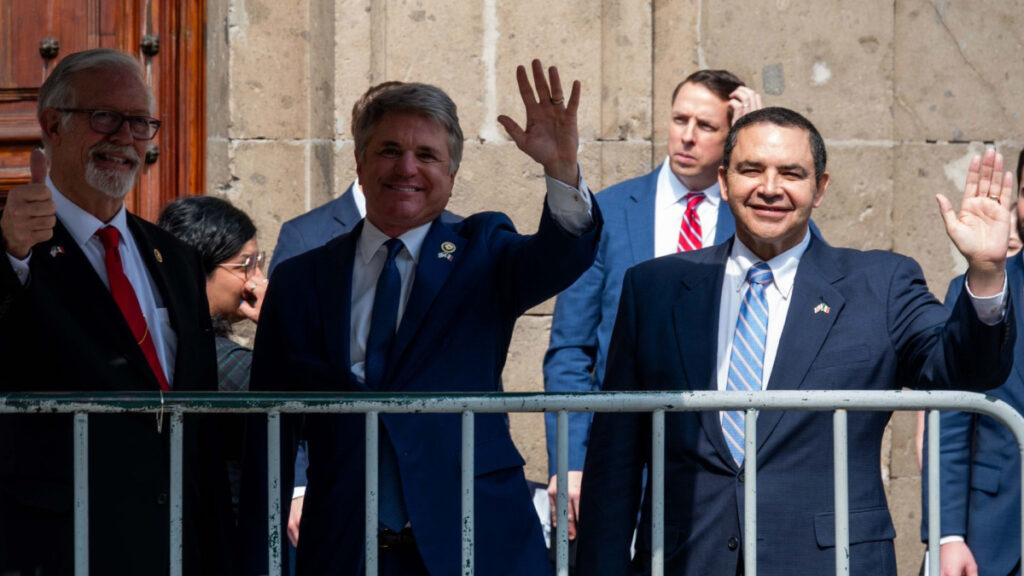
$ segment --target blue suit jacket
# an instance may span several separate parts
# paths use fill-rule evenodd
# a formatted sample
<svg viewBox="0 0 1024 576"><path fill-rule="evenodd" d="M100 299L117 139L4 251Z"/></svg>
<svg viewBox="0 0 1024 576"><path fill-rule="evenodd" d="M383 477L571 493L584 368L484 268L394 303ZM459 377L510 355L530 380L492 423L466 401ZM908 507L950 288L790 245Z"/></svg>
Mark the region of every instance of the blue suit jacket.
<svg viewBox="0 0 1024 576"><path fill-rule="evenodd" d="M646 175L619 183L595 196L601 206L605 221L594 264L568 289L557 297L553 316L549 348L544 359L544 379L546 392L578 392L600 390L604 376L608 346L615 321L623 277L628 268L654 257L655 202L659 167ZM592 413L569 413L569 470L582 470L592 417ZM727 205L720 203L714 243L720 243L733 235L735 226L732 214ZM556 414L545 414L550 475L556 474Z"/></svg>
<svg viewBox="0 0 1024 576"><path fill-rule="evenodd" d="M519 236L505 215L482 213L453 224L438 218L428 232L407 307L396 335L392 356L399 359L387 368L381 392L501 391L500 377L517 317L569 285L592 263L600 231L600 213L594 205L595 225L578 239L562 230L545 207L537 235ZM369 391L351 375L349 355L350 291L355 245L361 226L350 233L281 264L268 291L255 340L253 390ZM362 568L364 500L364 417L360 415L317 415L304 419L310 459L297 567L299 574L358 574ZM459 478L461 425L459 415L425 414L387 414L379 418L395 446L405 501L422 558L432 574L459 573L461 523ZM522 470L524 461L514 446L504 414L481 414L476 417L475 489L476 499L476 566L479 574L537 575L546 570L547 558L538 520ZM258 487L247 500L248 519L265 517L265 498ZM286 418L282 425L283 461L288 462L296 431L293 419ZM451 260L440 257L439 245L451 241L456 247ZM265 541L245 555L258 563L265 554ZM291 490L291 466L283 466L282 490ZM265 452L257 440L249 453L256 457Z"/></svg>
<svg viewBox="0 0 1024 576"><path fill-rule="evenodd" d="M1021 558L1020 549L1021 528L1020 519L1020 457L1015 439L1005 426L989 417L966 412L943 412L940 417L941 533L964 535L978 565L980 575L1008 575ZM1015 366L1004 384L988 394L1007 402L1018 411L1024 411L1024 355L1024 339L1018 339L1014 349ZM1014 309L1019 311L1022 304L1021 289L1024 285L1024 256L1020 253L1007 261L1007 277ZM964 277L960 276L951 282L946 298L947 306L951 306L963 291ZM924 489L922 539L927 539L927 468L923 471ZM1022 330L1020 315L1015 321L1018 333Z"/></svg>
<svg viewBox="0 0 1024 576"><path fill-rule="evenodd" d="M797 270L786 322L767 389L889 390L901 387L948 388L961 384L987 388L999 385L1011 369L1014 328L1012 318L991 328L980 323L967 297L958 301L952 315L929 293L919 267L911 259L895 254L834 248L813 236ZM609 358L605 390L717 390L716 366L720 297L730 242L712 248L660 258L639 265L627 273ZM760 575L829 574L834 570L834 530L832 418L829 412L762 411L758 418L758 566ZM718 412L670 413L666 416L665 557L667 574L735 574L741 555L743 504L742 470L734 463L723 436ZM650 416L606 413L596 416L583 478L578 559L581 574L630 574L629 544L641 500L641 476L650 454ZM895 575L894 532L880 474L880 447L889 412L856 412L849 415L850 558L852 574ZM645 494L633 573L650 572L650 492ZM822 301L831 308L826 314L813 312Z"/></svg>
<svg viewBox="0 0 1024 576"><path fill-rule="evenodd" d="M330 240L350 231L361 219L350 185L343 195L319 207L286 222L281 227L269 272L271 276L278 265L288 259L302 253L324 245Z"/></svg>

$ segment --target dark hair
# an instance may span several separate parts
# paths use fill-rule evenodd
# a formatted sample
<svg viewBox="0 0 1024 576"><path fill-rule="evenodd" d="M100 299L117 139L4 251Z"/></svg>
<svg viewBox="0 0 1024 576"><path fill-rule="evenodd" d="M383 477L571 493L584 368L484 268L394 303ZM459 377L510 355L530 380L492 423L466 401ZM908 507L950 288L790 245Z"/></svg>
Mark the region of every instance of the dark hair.
<svg viewBox="0 0 1024 576"><path fill-rule="evenodd" d="M457 117L456 106L444 91L434 86L420 83L399 83L373 91L354 124L353 133L357 157L362 161L373 133L380 121L386 114L396 112L417 114L432 120L446 130L450 159L449 174L455 173L461 161L463 145L463 134Z"/></svg>
<svg viewBox="0 0 1024 576"><path fill-rule="evenodd" d="M396 81L386 81L370 87L357 101L353 106L351 114L351 130L353 137L357 130L359 119L367 105L373 100L375 96L384 90L402 85L404 82Z"/></svg>
<svg viewBox="0 0 1024 576"><path fill-rule="evenodd" d="M1021 185L1021 181L1022 171L1024 171L1024 149L1022 149L1019 156L1016 171L1016 184L1019 190Z"/></svg>
<svg viewBox="0 0 1024 576"><path fill-rule="evenodd" d="M672 93L672 103L674 103L680 89L687 83L692 83L700 85L704 87L724 101L728 101L732 92L741 86L745 86L745 83L732 73L726 70L719 70L705 69L692 73L675 87Z"/></svg>
<svg viewBox="0 0 1024 576"><path fill-rule="evenodd" d="M824 141L815 127L807 118L792 110L780 107L768 107L745 114L732 126L725 142L723 157L723 167L727 172L729 168L731 153L736 144L739 132L743 129L753 125L767 123L782 127L797 128L808 132L809 142L814 162L815 175L816 181L825 173L827 157Z"/></svg>
<svg viewBox="0 0 1024 576"><path fill-rule="evenodd" d="M248 215L224 199L208 196L189 196L172 201L163 210L158 219L158 225L199 252L205 274L210 277L218 266L241 251L245 243L256 236L256 227Z"/></svg>

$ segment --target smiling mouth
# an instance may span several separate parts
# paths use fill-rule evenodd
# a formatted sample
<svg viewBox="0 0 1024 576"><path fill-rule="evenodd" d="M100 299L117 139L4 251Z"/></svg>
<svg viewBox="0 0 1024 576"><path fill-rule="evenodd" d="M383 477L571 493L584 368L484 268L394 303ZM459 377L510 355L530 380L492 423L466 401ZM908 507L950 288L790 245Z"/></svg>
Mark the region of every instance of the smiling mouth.
<svg viewBox="0 0 1024 576"><path fill-rule="evenodd" d="M392 184L386 184L385 186L389 189L405 193L415 193L420 191L420 188L418 187L406 185Z"/></svg>
<svg viewBox="0 0 1024 576"><path fill-rule="evenodd" d="M103 153L95 153L94 158L101 161L130 167L134 166L135 162L129 158L114 156Z"/></svg>

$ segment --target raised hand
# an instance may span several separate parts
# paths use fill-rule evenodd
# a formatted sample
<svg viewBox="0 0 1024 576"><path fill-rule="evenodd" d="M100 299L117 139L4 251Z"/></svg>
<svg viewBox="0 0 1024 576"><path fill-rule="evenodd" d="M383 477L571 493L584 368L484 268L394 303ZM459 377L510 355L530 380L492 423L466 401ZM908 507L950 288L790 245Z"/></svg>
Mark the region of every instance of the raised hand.
<svg viewBox="0 0 1024 576"><path fill-rule="evenodd" d="M731 93L728 104L732 111L731 121L731 125L735 125L739 118L748 113L763 108L761 95L749 87L744 86L740 86Z"/></svg>
<svg viewBox="0 0 1024 576"><path fill-rule="evenodd" d="M498 121L520 149L543 166L547 175L573 186L578 186L577 152L578 144L577 113L580 95L580 81L574 81L569 99L565 100L557 68L549 67L550 82L545 78L542 63L536 59L531 62L536 92L535 96L524 66L517 66L517 81L526 112L526 126L522 128L508 116L500 115Z"/></svg>
<svg viewBox="0 0 1024 576"><path fill-rule="evenodd" d="M48 240L52 237L56 219L56 208L49 190L44 183L47 170L47 161L44 153L36 148L30 155L31 183L11 188L0 222L0 228L5 249L8 254L20 260L26 258L34 245Z"/></svg>
<svg viewBox="0 0 1024 576"><path fill-rule="evenodd" d="M979 297L995 295L1001 291L1005 272L1005 265L1010 225L1010 199L1013 188L1013 173L1003 171L1003 156L988 148L982 156L975 156L970 165L959 214L955 212L949 200L942 194L936 195L948 235L969 264L967 280L972 292Z"/></svg>

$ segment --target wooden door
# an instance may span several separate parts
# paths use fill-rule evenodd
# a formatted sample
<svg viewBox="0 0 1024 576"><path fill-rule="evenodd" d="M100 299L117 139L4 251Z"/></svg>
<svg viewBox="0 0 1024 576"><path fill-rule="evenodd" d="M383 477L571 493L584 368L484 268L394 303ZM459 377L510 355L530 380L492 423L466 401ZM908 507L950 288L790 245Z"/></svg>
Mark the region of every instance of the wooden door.
<svg viewBox="0 0 1024 576"><path fill-rule="evenodd" d="M204 46L205 0L0 0L0 203L11 187L29 181L29 153L41 143L35 114L39 87L62 56L85 49L101 47L118 49L138 57L157 100L155 115L164 123L147 156L147 166L135 190L126 199L129 211L154 221L165 202L178 196L202 194L205 188L205 51Z"/></svg>

